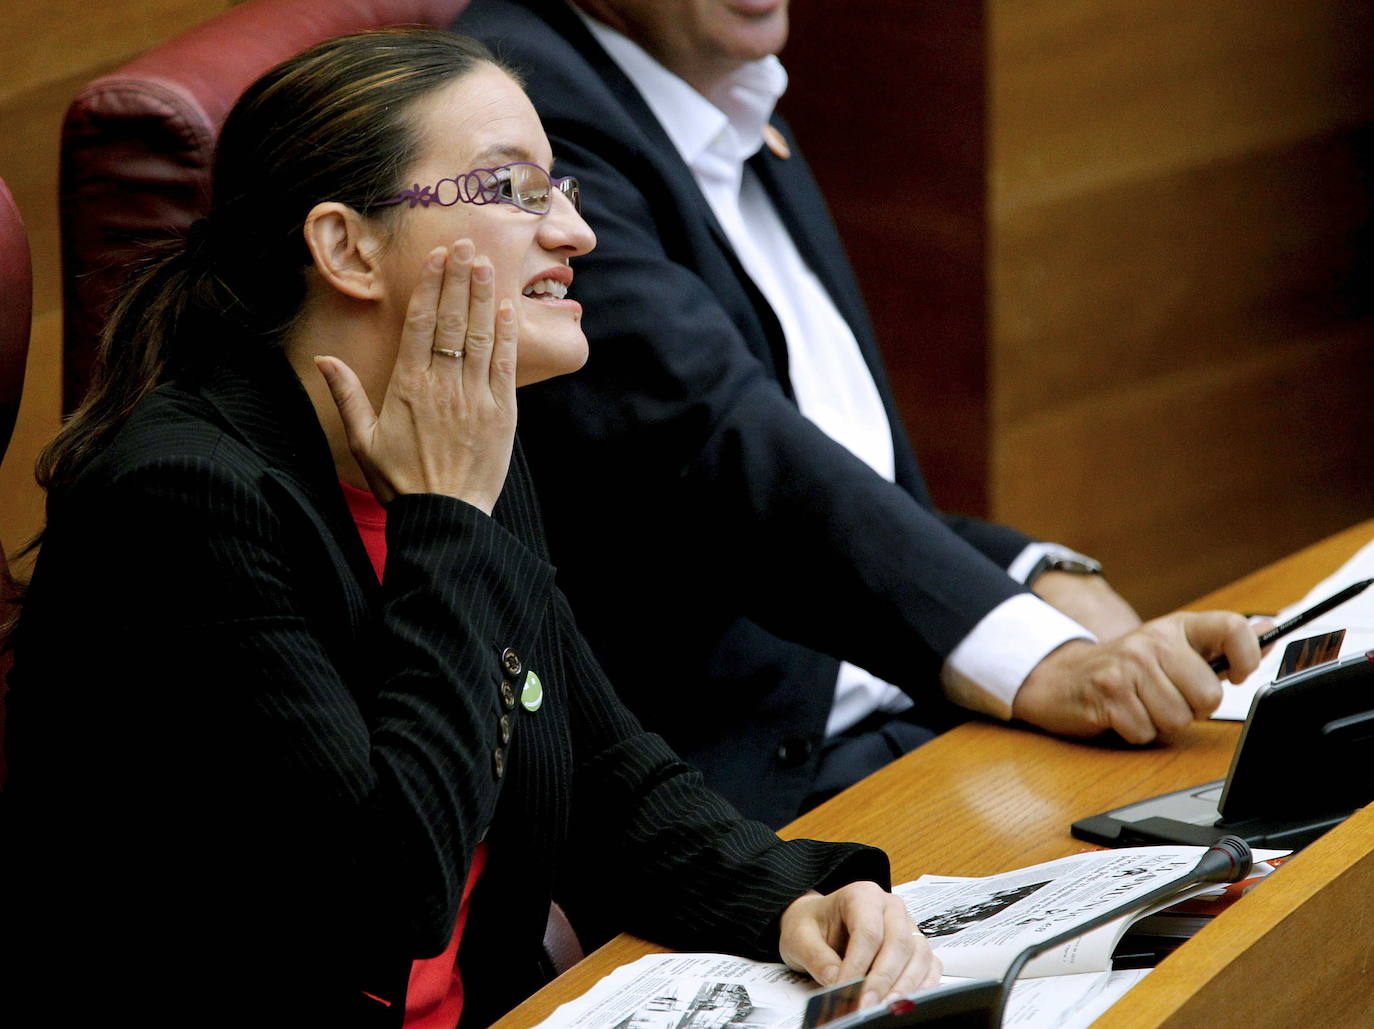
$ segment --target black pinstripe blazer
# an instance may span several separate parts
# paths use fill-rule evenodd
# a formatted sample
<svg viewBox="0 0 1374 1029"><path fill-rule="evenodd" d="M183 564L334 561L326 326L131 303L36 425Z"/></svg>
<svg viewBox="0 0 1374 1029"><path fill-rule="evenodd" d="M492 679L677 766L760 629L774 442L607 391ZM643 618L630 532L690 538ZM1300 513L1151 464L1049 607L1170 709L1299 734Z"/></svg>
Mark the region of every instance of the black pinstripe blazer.
<svg viewBox="0 0 1374 1029"><path fill-rule="evenodd" d="M463 1025L485 1024L538 985L540 937L551 894L587 926L626 928L670 945L776 956L776 915L805 888L888 875L882 853L851 845L781 842L759 824L743 821L616 701L553 582L533 494L519 450L493 519L449 497L401 496L389 507L386 581L379 587L342 499L322 431L300 385L279 353L226 358L153 392L74 487L51 501L48 532L18 631L9 723L11 815L25 819L26 892L40 901L32 939L66 951L101 941L81 980L117 979L97 998L104 1015L138 1002L140 1023L186 1021L183 1003L198 1003L195 1025L212 1015L245 1024L363 1025L397 1023L410 958L438 952L449 937L472 849L485 836L491 860L474 896L461 957L468 997ZM543 704L534 712L515 701L532 671L543 681Z"/></svg>

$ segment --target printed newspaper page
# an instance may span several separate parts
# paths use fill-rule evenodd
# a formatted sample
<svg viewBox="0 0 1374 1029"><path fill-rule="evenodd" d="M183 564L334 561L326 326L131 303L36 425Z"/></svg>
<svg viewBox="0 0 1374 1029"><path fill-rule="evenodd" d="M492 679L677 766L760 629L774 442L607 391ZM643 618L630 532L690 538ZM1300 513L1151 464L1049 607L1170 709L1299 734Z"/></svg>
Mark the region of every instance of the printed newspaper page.
<svg viewBox="0 0 1374 1029"><path fill-rule="evenodd" d="M1000 978L1021 950L1074 924L1143 894L1194 867L1205 848L1180 846L1133 848L1085 853L983 879L925 876L893 889L941 959L948 974L976 978ZM1026 977L1109 971L1113 947L1131 921L1146 913L1137 912L1088 933L1030 961L1022 974Z"/></svg>
<svg viewBox="0 0 1374 1029"><path fill-rule="evenodd" d="M809 977L793 972L781 964L767 964L719 954L662 954L647 956L615 970L580 998L563 1005L536 1029L758 1029L800 1029L807 996L818 988Z"/></svg>

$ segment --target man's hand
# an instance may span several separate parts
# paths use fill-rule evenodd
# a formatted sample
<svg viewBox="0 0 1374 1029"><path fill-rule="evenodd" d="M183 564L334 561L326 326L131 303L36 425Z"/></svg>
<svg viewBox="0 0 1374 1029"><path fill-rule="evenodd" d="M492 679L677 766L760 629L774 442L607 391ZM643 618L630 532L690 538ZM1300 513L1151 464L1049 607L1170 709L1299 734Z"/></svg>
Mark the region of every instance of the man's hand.
<svg viewBox="0 0 1374 1029"><path fill-rule="evenodd" d="M1021 685L1013 704L1013 716L1052 732L1073 736L1094 736L1111 728L1128 742L1140 744L1180 734L1194 718L1206 717L1221 702L1221 683L1207 662L1225 653L1230 663L1228 678L1240 683L1259 663L1260 653L1255 631L1241 615L1224 612L1177 613L1150 622L1116 640L1095 644L1080 639L1063 644L1040 662Z"/></svg>
<svg viewBox="0 0 1374 1029"><path fill-rule="evenodd" d="M1140 627L1142 621L1131 605L1114 590L1101 574L1083 575L1060 571L1048 571L1037 577L1031 587L1039 597L1089 630L1100 640L1113 640Z"/></svg>
<svg viewBox="0 0 1374 1029"><path fill-rule="evenodd" d="M861 1006L868 1006L939 983L942 966L910 919L901 901L872 882L852 883L826 896L811 892L791 903L782 916L779 949L783 961L792 969L810 974L820 985L829 986L865 975Z"/></svg>

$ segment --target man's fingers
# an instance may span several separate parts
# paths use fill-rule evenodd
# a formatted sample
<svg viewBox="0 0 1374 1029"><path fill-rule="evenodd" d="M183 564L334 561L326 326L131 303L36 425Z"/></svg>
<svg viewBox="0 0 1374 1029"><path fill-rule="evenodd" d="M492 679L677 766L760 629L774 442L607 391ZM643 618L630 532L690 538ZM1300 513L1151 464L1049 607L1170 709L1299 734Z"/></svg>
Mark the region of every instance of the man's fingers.
<svg viewBox="0 0 1374 1029"><path fill-rule="evenodd" d="M1133 691L1130 695L1117 698L1111 703L1109 711L1109 723L1114 731L1126 742L1134 744L1144 744L1152 742L1158 736L1158 731L1148 710L1138 693Z"/></svg>
<svg viewBox="0 0 1374 1029"><path fill-rule="evenodd" d="M1190 652L1161 654L1158 669L1154 674L1146 676L1137 689L1149 718L1157 733L1167 738L1183 732L1195 718L1204 717L1220 702L1220 688L1215 675L1206 664Z"/></svg>
<svg viewBox="0 0 1374 1029"><path fill-rule="evenodd" d="M1158 620L1110 646L1115 652L1116 666L1106 678L1102 693L1113 729L1130 743L1147 743L1159 736L1170 738L1184 731L1193 720L1208 716L1222 700L1221 686L1207 660L1226 649L1235 649L1243 667L1248 663L1244 654L1248 638L1249 650L1257 652L1252 632L1244 628L1244 620L1224 612L1175 614Z"/></svg>
<svg viewBox="0 0 1374 1029"><path fill-rule="evenodd" d="M1222 699L1222 689L1219 680L1208 664L1206 657L1187 643L1161 653L1161 667L1173 686L1181 702L1187 705L1187 712L1176 711L1173 717L1186 720L1175 728L1171 726L1166 727L1168 732L1179 731L1194 718L1204 718L1213 711Z"/></svg>
<svg viewBox="0 0 1374 1029"><path fill-rule="evenodd" d="M435 248L427 257L408 304L397 354L396 371L419 372L429 367L434 345L438 306L440 299L447 253L447 248Z"/></svg>
<svg viewBox="0 0 1374 1029"><path fill-rule="evenodd" d="M1255 633L1241 615L1224 611L1207 611L1184 614L1184 628L1189 646L1209 660L1225 654L1230 665L1232 681L1239 682L1253 671L1260 659L1260 652Z"/></svg>

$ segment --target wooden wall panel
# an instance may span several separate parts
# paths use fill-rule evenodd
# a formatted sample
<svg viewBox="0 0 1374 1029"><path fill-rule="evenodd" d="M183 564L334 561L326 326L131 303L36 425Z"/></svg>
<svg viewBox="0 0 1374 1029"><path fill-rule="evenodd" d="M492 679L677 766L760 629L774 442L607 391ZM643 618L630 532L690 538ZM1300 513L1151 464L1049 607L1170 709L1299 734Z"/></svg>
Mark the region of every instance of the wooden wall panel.
<svg viewBox="0 0 1374 1029"><path fill-rule="evenodd" d="M1000 484L999 504L1024 515L1017 524L1050 537L1067 539L1103 559L1117 583L1127 583L1134 602L1146 613L1160 613L1204 591L1194 583L1222 583L1354 522L1361 512L1374 512L1374 481L1363 466L1351 466L1351 451L1367 449L1374 436L1374 407L1366 400L1374 370L1369 333L1346 331L1327 336L1304 336L1228 363L1185 370L1157 379L1122 383L1017 420L1002 431L993 475Z"/></svg>
<svg viewBox="0 0 1374 1029"><path fill-rule="evenodd" d="M1374 441L1362 399L1369 383L1374 7L1360 0L1253 0L947 0L938 4L874 0L859 19L847 0L793 0L793 37L784 55L793 79L784 106L832 203L883 341L899 400L940 503L954 509L988 514L1102 554L1119 585L1148 612L1164 609L1343 523L1374 514L1367 477ZM66 101L84 81L230 4L227 0L132 0L99 6L70 0L9 0L0 21L0 172L12 185L32 233L37 281L34 351L16 438L0 471L0 539L8 549L39 526L32 458L57 425L58 282L55 203L57 135Z"/></svg>
<svg viewBox="0 0 1374 1029"><path fill-rule="evenodd" d="M902 412L938 502L947 508L980 513L988 507L987 260L985 241L984 6L983 0L942 0L938 3L880 0L864 4L861 17L845 0L797 0L792 6L792 33L783 55L791 77L781 108L794 128L844 234L892 375Z"/></svg>
<svg viewBox="0 0 1374 1029"><path fill-rule="evenodd" d="M1370 319L1371 124L1374 120L1374 10L1356 2L1230 4L1216 0L1122 0L1117 3L1005 0L989 3L989 199L992 513L996 517L1101 555L1117 583L1147 614L1163 611L1312 539L1373 514L1374 421L1369 414L1374 324Z"/></svg>
<svg viewBox="0 0 1374 1029"><path fill-rule="evenodd" d="M1374 33L1374 6L1363 0L1246 0L988 0L991 200L998 215L1011 208L1101 189L1104 184L1210 163L1222 155L1265 149L1345 127L1369 123L1371 111L1370 41Z"/></svg>
<svg viewBox="0 0 1374 1029"><path fill-rule="evenodd" d="M42 495L33 481L32 468L38 452L60 425L60 261L57 225L57 163L61 118L71 98L86 82L231 5L230 0L122 0L116 3L90 3L83 0L5 0L0 10L0 143L0 173L12 189L28 229L33 256L35 284L34 327L22 406L13 439L0 467L0 545L11 552L42 525Z"/></svg>

